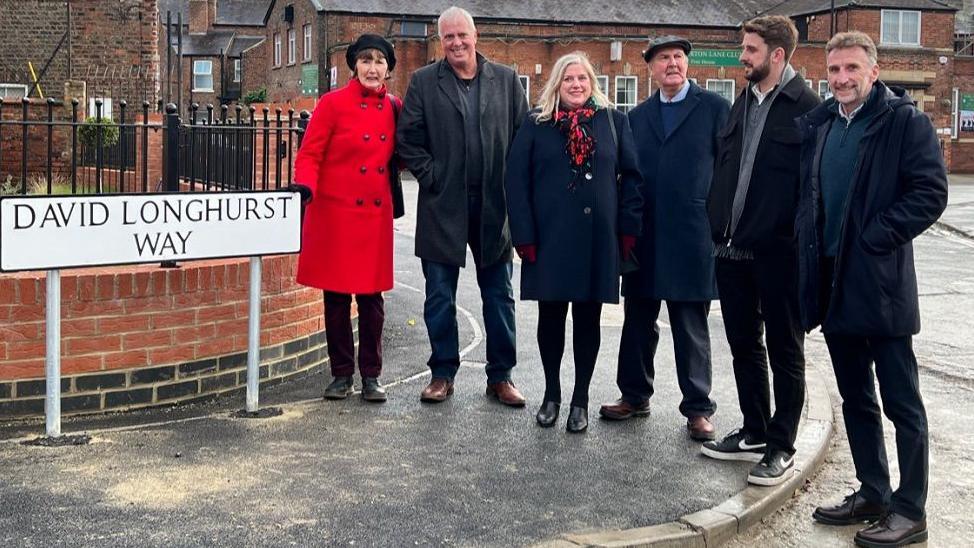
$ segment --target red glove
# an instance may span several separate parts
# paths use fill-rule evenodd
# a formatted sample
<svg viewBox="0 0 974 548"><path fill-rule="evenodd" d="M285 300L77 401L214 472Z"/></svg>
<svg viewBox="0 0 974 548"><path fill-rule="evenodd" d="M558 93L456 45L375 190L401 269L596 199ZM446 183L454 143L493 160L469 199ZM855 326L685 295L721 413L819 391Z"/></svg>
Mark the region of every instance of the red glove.
<svg viewBox="0 0 974 548"><path fill-rule="evenodd" d="M530 263L534 263L537 258L537 246L534 244L525 244L523 245L515 246L515 249L519 257L525 262Z"/></svg>
<svg viewBox="0 0 974 548"><path fill-rule="evenodd" d="M637 240L636 236L626 235L620 235L619 240L621 259L624 260L628 259L632 254L635 248Z"/></svg>

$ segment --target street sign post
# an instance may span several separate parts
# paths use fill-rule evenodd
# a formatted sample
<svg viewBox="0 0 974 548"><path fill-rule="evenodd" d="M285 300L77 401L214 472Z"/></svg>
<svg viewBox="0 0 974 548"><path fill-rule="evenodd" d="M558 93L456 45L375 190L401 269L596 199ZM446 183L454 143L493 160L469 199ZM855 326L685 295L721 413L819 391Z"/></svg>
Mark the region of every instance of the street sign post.
<svg viewBox="0 0 974 548"><path fill-rule="evenodd" d="M247 412L256 414L258 402L261 266L261 255L299 252L301 241L301 203L299 194L285 191L261 192L210 192L81 196L20 196L0 197L0 272L35 270L47 270L46 315L46 435L51 438L60 437L60 269L69 268L237 257L250 257L250 284L248 338Z"/></svg>

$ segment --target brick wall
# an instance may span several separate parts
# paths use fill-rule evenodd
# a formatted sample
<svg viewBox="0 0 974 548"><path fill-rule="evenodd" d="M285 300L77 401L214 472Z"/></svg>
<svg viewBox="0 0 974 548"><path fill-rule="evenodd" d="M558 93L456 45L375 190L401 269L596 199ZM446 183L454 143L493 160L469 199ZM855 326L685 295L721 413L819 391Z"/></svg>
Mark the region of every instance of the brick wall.
<svg viewBox="0 0 974 548"><path fill-rule="evenodd" d="M65 271L61 278L62 320L62 374L66 379L65 394L91 396L81 412L105 408L107 388L125 393L136 385L156 391L149 404L204 394L204 380L224 376L221 381L206 380L217 391L241 385L228 379L230 370L236 375L247 359L240 357L247 347L249 268L247 259L185 263L178 269L163 270L151 265L121 268ZM294 358L281 366L269 366L267 377L290 374L319 364L326 356L322 350L323 308L320 291L295 285L296 255L264 257L262 283L261 346L272 360ZM23 404L4 406L4 400L35 396L33 389L23 393L17 386L18 382L42 381L44 373L46 280L42 272L0 275L0 416L22 409ZM188 383L178 390L165 387L182 382L196 383L191 391ZM314 356L298 359L294 354L311 350Z"/></svg>
<svg viewBox="0 0 974 548"><path fill-rule="evenodd" d="M965 132L961 131L958 138L951 143L951 157L950 168L952 172L963 173L974 173L974 132ZM960 95L967 94L974 94L974 57L957 57L954 61L954 75L953 82Z"/></svg>
<svg viewBox="0 0 974 548"><path fill-rule="evenodd" d="M264 70L266 86L268 90L268 102L283 102L301 95L302 86L302 67L319 63L321 42L317 32L319 21L323 20L309 1L287 2L276 2L268 21L265 36L265 46L263 50L265 65L258 67L257 70ZM312 47L310 60L304 61L303 36L304 25L312 25ZM296 37L295 64L288 64L288 46L287 33L291 29L295 30ZM275 33L279 35L281 40L281 65L275 66L273 61ZM282 16L285 7L291 5L294 10L294 20L291 24L283 21ZM327 70L323 65L319 65L319 82L323 71L327 83ZM343 59L341 67L345 66Z"/></svg>
<svg viewBox="0 0 974 548"><path fill-rule="evenodd" d="M157 0L119 0L110 2L95 1L71 2L72 18L72 74L75 79L87 81L89 96L102 95L136 104L145 99L155 103L159 80ZM46 96L62 98L64 81L68 78L68 50L67 43L54 55L56 47L67 29L66 3L62 0L19 0L4 2L0 13L0 49L3 53L4 63L0 64L0 82L27 84L30 80L27 62L31 61L38 74L51 57L50 66L40 82Z"/></svg>

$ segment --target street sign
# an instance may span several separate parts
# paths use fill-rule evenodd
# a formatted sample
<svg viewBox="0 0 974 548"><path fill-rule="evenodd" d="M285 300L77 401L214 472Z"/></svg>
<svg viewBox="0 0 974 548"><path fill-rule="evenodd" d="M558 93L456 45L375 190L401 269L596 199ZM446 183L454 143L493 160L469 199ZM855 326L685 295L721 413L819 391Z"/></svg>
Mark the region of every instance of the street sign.
<svg viewBox="0 0 974 548"><path fill-rule="evenodd" d="M292 192L271 191L267 192L209 192L80 196L10 196L0 198L0 271L45 270L65 268L266 255L300 251L300 195Z"/></svg>
<svg viewBox="0 0 974 548"><path fill-rule="evenodd" d="M708 49L692 49L689 55L689 60L691 65L704 66L740 66L739 62L740 50Z"/></svg>
<svg viewBox="0 0 974 548"><path fill-rule="evenodd" d="M301 88L301 94L305 96L319 96L319 91L318 83L319 79L319 68L317 64L307 64L302 65Z"/></svg>

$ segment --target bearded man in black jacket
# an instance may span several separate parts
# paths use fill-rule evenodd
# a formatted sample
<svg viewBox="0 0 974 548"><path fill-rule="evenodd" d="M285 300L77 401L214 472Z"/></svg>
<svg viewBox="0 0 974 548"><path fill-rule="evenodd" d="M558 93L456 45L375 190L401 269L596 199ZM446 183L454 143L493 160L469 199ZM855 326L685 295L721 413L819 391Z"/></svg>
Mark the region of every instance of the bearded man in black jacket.
<svg viewBox="0 0 974 548"><path fill-rule="evenodd" d="M775 485L787 480L794 463L794 444L804 399L804 333L799 319L797 281L797 257L794 229L799 183L800 132L795 120L821 102L788 62L797 45L797 29L788 17L764 16L745 22L741 58L749 83L736 100L726 127L719 133L717 163L707 205L716 257L716 278L726 334L731 349L743 425L720 440L704 443L701 453L716 459L758 461L746 478L750 484ZM768 372L768 358L774 381L775 411L771 413ZM767 351L761 336L766 335Z"/></svg>

